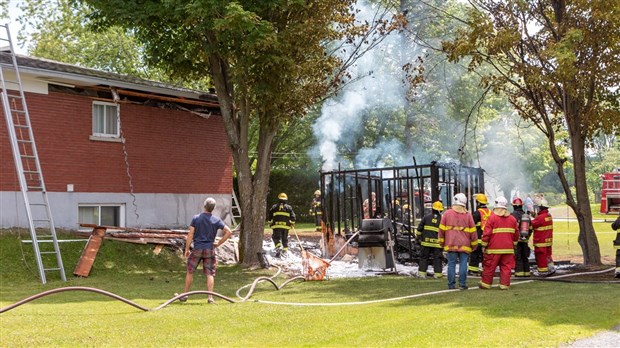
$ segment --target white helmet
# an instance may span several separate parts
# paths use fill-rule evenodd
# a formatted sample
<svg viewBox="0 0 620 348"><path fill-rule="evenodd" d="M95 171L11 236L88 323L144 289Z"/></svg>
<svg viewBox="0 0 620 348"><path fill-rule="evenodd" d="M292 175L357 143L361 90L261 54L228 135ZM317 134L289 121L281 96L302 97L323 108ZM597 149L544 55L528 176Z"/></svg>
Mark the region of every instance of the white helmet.
<svg viewBox="0 0 620 348"><path fill-rule="evenodd" d="M502 196L500 196L495 199L495 208L502 208L507 209L508 202L506 198Z"/></svg>
<svg viewBox="0 0 620 348"><path fill-rule="evenodd" d="M455 205L459 205L465 207L466 207L467 203L467 199L466 195L462 193L459 193L454 196L453 203Z"/></svg>

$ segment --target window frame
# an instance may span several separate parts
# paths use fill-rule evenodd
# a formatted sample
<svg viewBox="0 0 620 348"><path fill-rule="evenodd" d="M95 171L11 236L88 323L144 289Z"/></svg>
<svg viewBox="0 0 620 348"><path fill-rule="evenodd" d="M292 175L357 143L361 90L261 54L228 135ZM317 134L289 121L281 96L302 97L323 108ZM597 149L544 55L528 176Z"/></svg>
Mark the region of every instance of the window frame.
<svg viewBox="0 0 620 348"><path fill-rule="evenodd" d="M120 139L121 134L120 125L120 116L119 118L120 105L114 103L98 101L93 101L91 111L91 137L94 138ZM106 112L108 106L115 107L116 113L113 117L116 117L116 133L103 133L95 132L95 123L96 125L95 116L96 118L95 109L98 106L103 107L104 128L104 132L107 131L105 128L108 122L107 121L108 117L110 117Z"/></svg>
<svg viewBox="0 0 620 348"><path fill-rule="evenodd" d="M78 206L77 217L77 221L80 230L89 230L89 228L84 228L79 226L80 222L80 208L85 207L94 207L98 208L98 221L95 225L102 226L101 219L101 211L102 207L110 207L119 208L119 226L116 227L126 227L126 217L125 219L126 204L122 203L79 203Z"/></svg>

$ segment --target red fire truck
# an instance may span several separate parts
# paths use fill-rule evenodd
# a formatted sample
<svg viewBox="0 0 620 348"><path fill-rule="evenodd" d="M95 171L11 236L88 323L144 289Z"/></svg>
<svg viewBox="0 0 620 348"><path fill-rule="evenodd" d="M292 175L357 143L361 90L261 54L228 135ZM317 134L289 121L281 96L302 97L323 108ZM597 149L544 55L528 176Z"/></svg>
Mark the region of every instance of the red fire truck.
<svg viewBox="0 0 620 348"><path fill-rule="evenodd" d="M601 196L601 203L600 212L604 214L620 214L620 168L616 168L611 172L600 175L603 181L602 183Z"/></svg>

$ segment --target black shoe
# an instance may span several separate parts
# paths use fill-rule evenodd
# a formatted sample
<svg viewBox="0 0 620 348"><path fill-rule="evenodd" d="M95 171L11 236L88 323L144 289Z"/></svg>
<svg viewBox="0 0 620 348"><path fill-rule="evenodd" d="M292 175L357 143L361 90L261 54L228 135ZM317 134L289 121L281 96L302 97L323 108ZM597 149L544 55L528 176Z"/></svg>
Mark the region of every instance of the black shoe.
<svg viewBox="0 0 620 348"><path fill-rule="evenodd" d="M459 289L462 290L467 290L468 288L468 286L460 286Z"/></svg>

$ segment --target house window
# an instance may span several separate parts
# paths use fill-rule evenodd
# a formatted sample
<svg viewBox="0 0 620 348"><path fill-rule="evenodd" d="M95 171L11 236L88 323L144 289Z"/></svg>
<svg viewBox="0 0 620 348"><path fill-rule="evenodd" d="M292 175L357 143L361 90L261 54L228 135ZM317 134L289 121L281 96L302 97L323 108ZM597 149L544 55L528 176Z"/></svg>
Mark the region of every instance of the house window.
<svg viewBox="0 0 620 348"><path fill-rule="evenodd" d="M100 137L120 138L120 132L119 121L117 112L118 110L118 105L111 103L97 102L93 102L93 115L92 130L93 136Z"/></svg>
<svg viewBox="0 0 620 348"><path fill-rule="evenodd" d="M119 204L115 205L111 204L102 205L90 204L80 204L78 208L78 224L92 224L108 226L113 226L124 227L125 223L124 214L125 207L124 204Z"/></svg>

